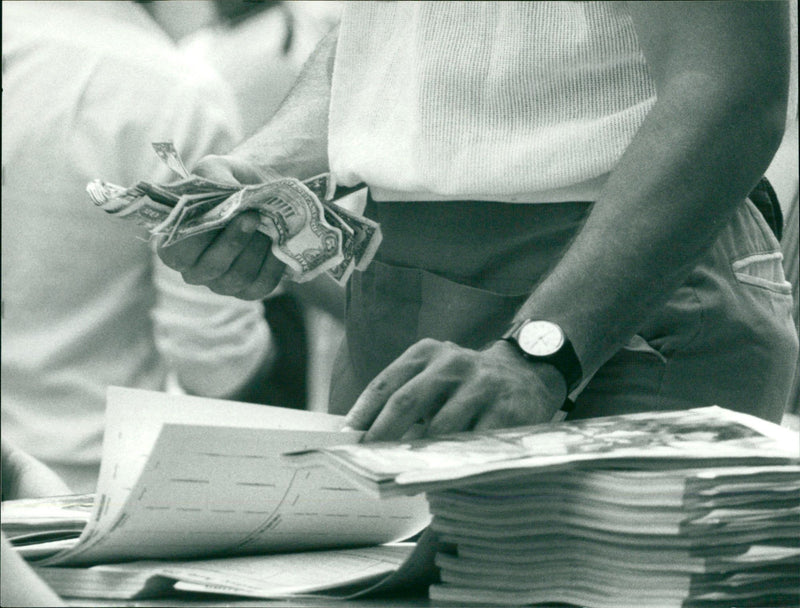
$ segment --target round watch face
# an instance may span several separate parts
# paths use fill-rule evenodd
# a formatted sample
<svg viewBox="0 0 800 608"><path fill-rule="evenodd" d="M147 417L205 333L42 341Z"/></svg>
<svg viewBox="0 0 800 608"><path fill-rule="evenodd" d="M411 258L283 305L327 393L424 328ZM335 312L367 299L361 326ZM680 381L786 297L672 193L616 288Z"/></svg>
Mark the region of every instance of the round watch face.
<svg viewBox="0 0 800 608"><path fill-rule="evenodd" d="M564 333L558 325L547 321L530 321L523 326L518 333L517 342L524 352L534 356L547 356L556 353L565 342Z"/></svg>

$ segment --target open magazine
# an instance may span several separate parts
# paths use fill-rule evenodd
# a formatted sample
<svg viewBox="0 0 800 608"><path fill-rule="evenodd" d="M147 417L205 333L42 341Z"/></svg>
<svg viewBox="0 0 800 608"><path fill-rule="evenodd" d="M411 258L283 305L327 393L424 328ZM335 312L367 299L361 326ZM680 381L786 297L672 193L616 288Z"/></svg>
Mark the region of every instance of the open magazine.
<svg viewBox="0 0 800 608"><path fill-rule="evenodd" d="M785 463L800 459L800 447L797 434L761 419L715 406L680 411L633 414L481 432L460 433L419 440L328 446L295 451L285 455L286 461L298 467L325 465L344 474L355 483L379 496L407 495L517 475L522 471L550 470L561 467L595 467L612 465L639 468L672 466L677 467Z"/></svg>
<svg viewBox="0 0 800 608"><path fill-rule="evenodd" d="M413 537L427 526L431 518L424 497L380 501L340 476L323 470L301 471L281 461L282 452L359 441L360 433L340 432L343 418L321 413L139 390L110 387L107 396L106 426L100 475L96 495L3 503L3 529L49 580L78 572L69 568L159 559L161 563L134 569L143 580L153 575L163 576L166 560L181 561L171 569L189 583L234 593L245 570L253 576L252 557L328 550L329 576L322 587L344 586L359 582L373 583L373 575L382 576L397 569L414 547L380 547ZM269 594L271 582L257 583L249 579L239 592ZM197 567L203 572L191 579L189 560L217 560ZM321 586L320 577L291 587L296 592ZM338 549L357 549L361 552L341 554L336 567ZM234 557L250 558L230 563L227 573L224 559ZM44 571L58 565L60 571ZM286 593L285 585L275 593ZM238 580L232 573L238 567Z"/></svg>

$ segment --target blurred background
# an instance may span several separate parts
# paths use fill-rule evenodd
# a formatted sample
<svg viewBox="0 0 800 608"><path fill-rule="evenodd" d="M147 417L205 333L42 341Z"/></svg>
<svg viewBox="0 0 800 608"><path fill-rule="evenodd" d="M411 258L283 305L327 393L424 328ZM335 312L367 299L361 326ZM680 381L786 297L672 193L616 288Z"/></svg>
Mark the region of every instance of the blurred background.
<svg viewBox="0 0 800 608"><path fill-rule="evenodd" d="M2 435L54 468L75 491L93 491L100 460L106 390L109 385L171 391L299 409L326 410L331 364L342 333L343 291L325 276L295 291L293 284L259 303L215 294L205 287L189 285L157 258L143 228L107 216L91 204L84 188L94 178L127 187L142 181L165 183L177 179L154 155L151 142L172 141L188 167L207 154L225 154L270 119L318 42L339 21L339 2L267 2L238 0L100 1L20 1L3 2L2 273Z"/></svg>
<svg viewBox="0 0 800 608"><path fill-rule="evenodd" d="M243 138L253 134L270 119L298 76L303 64L318 43L338 22L343 3L338 1L296 0L285 2L262 0L171 0L146 3L153 16L174 40L185 57L200 70L213 70L229 85L237 103ZM266 309L273 331L282 342L283 356L273 382L260 394L251 394L252 400L281 405L302 403L299 407L320 411L326 411L330 369L343 329L335 302L301 302L292 295L279 295ZM356 199L351 205L356 207L361 203Z"/></svg>

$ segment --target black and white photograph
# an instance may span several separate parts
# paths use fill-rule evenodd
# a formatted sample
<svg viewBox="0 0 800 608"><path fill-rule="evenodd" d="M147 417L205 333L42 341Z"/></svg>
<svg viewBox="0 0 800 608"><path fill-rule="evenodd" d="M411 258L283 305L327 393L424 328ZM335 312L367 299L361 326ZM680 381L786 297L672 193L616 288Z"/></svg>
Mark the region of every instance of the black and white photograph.
<svg viewBox="0 0 800 608"><path fill-rule="evenodd" d="M2 0L2 102L0 330L1 606L226 606L384 608L527 606L586 608L791 608L800 605L800 260L798 96L798 5L792 0L611 1L487 0Z"/></svg>

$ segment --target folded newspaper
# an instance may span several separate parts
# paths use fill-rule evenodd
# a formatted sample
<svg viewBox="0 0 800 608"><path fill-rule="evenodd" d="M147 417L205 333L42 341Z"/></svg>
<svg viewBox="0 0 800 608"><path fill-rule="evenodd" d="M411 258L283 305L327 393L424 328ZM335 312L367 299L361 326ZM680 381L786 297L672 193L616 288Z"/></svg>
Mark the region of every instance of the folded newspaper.
<svg viewBox="0 0 800 608"><path fill-rule="evenodd" d="M334 189L329 174L321 174L302 181L294 178L277 176L263 183L243 186L219 182L189 173L171 142L157 142L152 144L158 156L182 179L168 184L158 184L142 181L128 188L95 179L86 188L93 203L114 217L135 222L147 228L152 236L163 238L162 246L168 246L188 237L223 227L240 213L255 209L260 215L259 231L270 237L272 254L287 265L286 275L293 281L304 282L326 273L340 284L346 283L353 270L364 270L371 261L381 241L380 227L376 222L351 212L334 202Z"/></svg>
<svg viewBox="0 0 800 608"><path fill-rule="evenodd" d="M611 464L641 469L673 467L757 464L764 465L799 461L800 449L797 434L756 417L714 406L681 411L641 413L473 433L468 432L404 442L381 442L334 446L288 453L283 456L293 466L325 465L339 470L355 483L381 496L416 493L464 485L468 482L494 480L518 475L520 471L540 471L573 467L594 468Z"/></svg>

